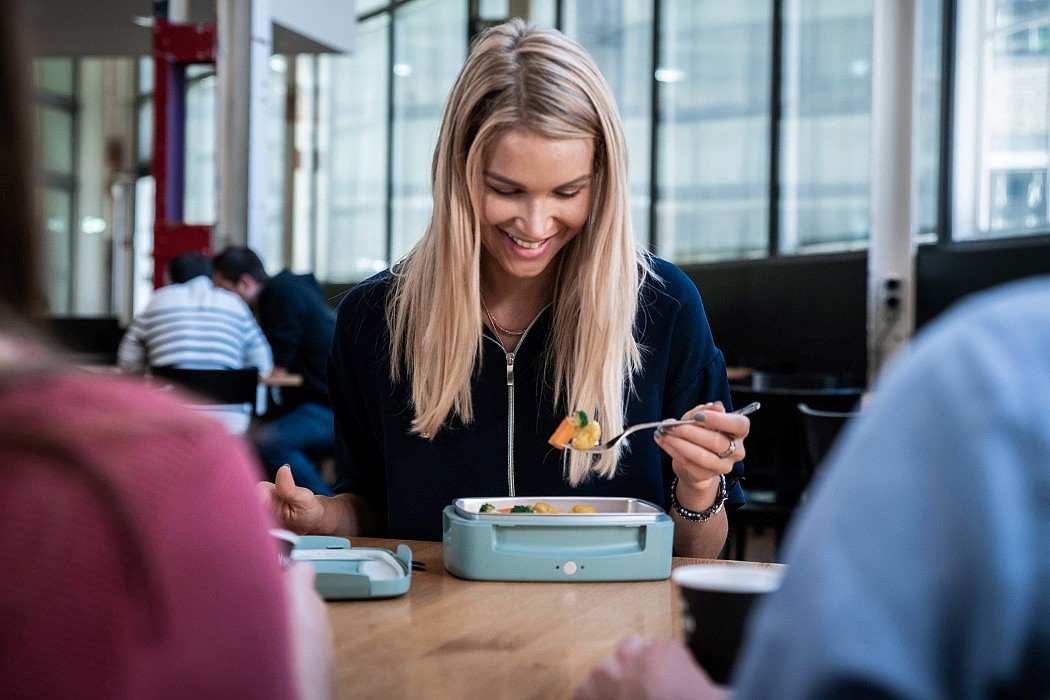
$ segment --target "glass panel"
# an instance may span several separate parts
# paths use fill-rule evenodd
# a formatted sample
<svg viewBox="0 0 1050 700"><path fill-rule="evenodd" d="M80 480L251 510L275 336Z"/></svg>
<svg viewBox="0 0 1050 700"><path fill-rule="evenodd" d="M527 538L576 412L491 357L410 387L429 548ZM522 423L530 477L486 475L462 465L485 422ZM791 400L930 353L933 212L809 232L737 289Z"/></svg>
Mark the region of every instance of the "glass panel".
<svg viewBox="0 0 1050 700"><path fill-rule="evenodd" d="M371 12L379 8L386 6L390 4L390 0L355 0L355 11L360 16ZM355 46L355 52L357 49L356 44Z"/></svg>
<svg viewBox="0 0 1050 700"><path fill-rule="evenodd" d="M70 97L74 95L74 60L67 58L42 58L34 61L34 71L36 84L39 88L48 92Z"/></svg>
<svg viewBox="0 0 1050 700"><path fill-rule="evenodd" d="M318 273L316 234L314 226L316 202L317 144L317 97L318 55L303 55L295 56L292 63L295 79L292 136L294 140L292 160L287 177L291 177L291 214L292 258L290 262L293 269L308 269Z"/></svg>
<svg viewBox="0 0 1050 700"><path fill-rule="evenodd" d="M72 241L73 237L72 224L73 197L71 192L45 187L42 192L43 220L45 225L47 242L47 263L46 268L50 309L52 314L68 314L71 310L71 292L73 279L72 262Z"/></svg>
<svg viewBox="0 0 1050 700"><path fill-rule="evenodd" d="M152 160L153 108L152 99L143 99L138 102L137 123L137 156L139 164L149 164Z"/></svg>
<svg viewBox="0 0 1050 700"><path fill-rule="evenodd" d="M390 15L380 15L358 26L353 56L322 56L318 58L317 202L317 251L316 268L320 278L331 281L359 281L386 267L386 163L388 70L387 48L390 44Z"/></svg>
<svg viewBox="0 0 1050 700"><path fill-rule="evenodd" d="M868 237L870 187L871 83L873 12L871 0L796 0L785 4L784 21L781 143L779 252L797 253L864 248Z"/></svg>
<svg viewBox="0 0 1050 700"><path fill-rule="evenodd" d="M565 32L576 39L591 53L611 88L618 105L626 134L629 155L631 212L636 236L643 245L649 245L649 234L652 70L652 4L625 0L596 3L589 0L566 0L563 4Z"/></svg>
<svg viewBox="0 0 1050 700"><path fill-rule="evenodd" d="M153 94L153 82L155 66L152 57L143 57L138 60L138 94L143 95Z"/></svg>
<svg viewBox="0 0 1050 700"><path fill-rule="evenodd" d="M154 267L153 262L153 234L154 220L155 184L152 176L145 176L137 179L135 183L134 252L132 290L132 316L137 315L143 312L152 296Z"/></svg>
<svg viewBox="0 0 1050 700"><path fill-rule="evenodd" d="M136 68L137 90L137 117L136 144L137 164L142 165L150 163L152 159L152 135L153 129L152 118L152 92L154 64L152 59L148 57L138 59Z"/></svg>
<svg viewBox="0 0 1050 700"><path fill-rule="evenodd" d="M929 243L937 240L937 199L940 180L939 162L941 133L940 124L941 112L940 107L942 46L941 41L941 17L943 10L942 0L922 0L918 6L919 43L917 87L918 113L916 159L916 169L918 181L917 208L918 243Z"/></svg>
<svg viewBox="0 0 1050 700"><path fill-rule="evenodd" d="M509 0L479 0L479 17L485 19L492 19L501 20L509 17Z"/></svg>
<svg viewBox="0 0 1050 700"><path fill-rule="evenodd" d="M353 55L323 55L318 57L318 103L316 221L317 246L315 266L319 278L334 282L360 281L388 265L386 244L387 214L388 77L389 15L382 14L358 25Z"/></svg>
<svg viewBox="0 0 1050 700"><path fill-rule="evenodd" d="M530 0L529 7L530 20L536 24L543 26L548 26L553 27L557 25L557 0Z"/></svg>
<svg viewBox="0 0 1050 700"><path fill-rule="evenodd" d="M74 147L73 136L74 120L71 112L46 105L37 105L41 153L41 166L46 173L69 176L73 176Z"/></svg>
<svg viewBox="0 0 1050 700"><path fill-rule="evenodd" d="M182 220L192 224L210 224L215 222L217 217L216 90L215 66L209 65L191 65L186 68L186 93L184 205Z"/></svg>
<svg viewBox="0 0 1050 700"><path fill-rule="evenodd" d="M392 260L403 256L425 231L431 212L431 192L430 183L431 163L441 115L449 90L465 59L467 44L467 29L466 3L461 0L418 0L396 9L393 78L394 91L392 185Z"/></svg>
<svg viewBox="0 0 1050 700"><path fill-rule="evenodd" d="M963 224L956 229L958 238L988 238L1030 234L1048 229L1048 171L1050 161L1050 0L987 0L983 3L978 45L980 86L976 105L978 112L976 168L977 188L976 226Z"/></svg>
<svg viewBox="0 0 1050 700"><path fill-rule="evenodd" d="M750 0L728 3L717 0L670 0L663 5L660 64L655 71L659 89L657 238L659 254L678 263L698 262L765 255L768 247L769 191L770 73L771 4L765 0Z"/></svg>
<svg viewBox="0 0 1050 700"><path fill-rule="evenodd" d="M287 58L280 55L273 55L268 62L268 72L266 102L267 109L265 129L266 133L265 165L268 172L263 202L266 232L262 238L266 243L265 247L258 251L265 261L282 261L282 265L289 266L291 261L284 259L285 240L283 219L285 199L284 182L286 161L285 153L288 64Z"/></svg>

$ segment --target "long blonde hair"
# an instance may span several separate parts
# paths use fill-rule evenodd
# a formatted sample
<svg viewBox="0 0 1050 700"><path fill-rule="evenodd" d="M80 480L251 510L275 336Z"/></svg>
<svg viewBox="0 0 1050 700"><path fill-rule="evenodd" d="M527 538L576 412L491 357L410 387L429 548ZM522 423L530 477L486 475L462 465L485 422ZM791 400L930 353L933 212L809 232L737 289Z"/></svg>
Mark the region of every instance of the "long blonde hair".
<svg viewBox="0 0 1050 700"><path fill-rule="evenodd" d="M558 255L552 300L553 340L547 359L557 410L584 410L600 419L605 435L617 434L623 427L624 400L633 387L633 376L641 365L641 350L632 333L640 285L651 272L649 261L634 239L630 218L627 148L618 112L607 83L585 49L556 30L539 28L518 19L486 30L476 41L446 103L432 167L433 212L425 235L392 271L394 287L386 313L392 341L391 376L397 382L405 374L411 378L415 433L432 437L454 416L467 425L473 421L471 379L483 353L479 274L481 250L480 191L485 164L497 141L510 130L524 128L545 138L590 139L595 144L591 209L583 229ZM615 472L618 452L596 461L586 454L570 453L565 464L570 483L578 484L593 473L610 478Z"/></svg>

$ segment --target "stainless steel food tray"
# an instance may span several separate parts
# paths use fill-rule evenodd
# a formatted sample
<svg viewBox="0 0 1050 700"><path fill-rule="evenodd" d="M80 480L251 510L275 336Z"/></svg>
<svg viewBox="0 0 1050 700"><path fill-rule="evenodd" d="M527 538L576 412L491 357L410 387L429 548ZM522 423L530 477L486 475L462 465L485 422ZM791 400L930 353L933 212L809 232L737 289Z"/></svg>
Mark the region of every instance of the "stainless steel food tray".
<svg viewBox="0 0 1050 700"><path fill-rule="evenodd" d="M513 497L459 498L453 504L457 513L464 518L497 523L537 523L537 519L545 525L576 525L595 522L626 524L656 521L665 512L654 504L641 499L614 497L559 497ZM482 504L489 503L498 509L522 505L531 506L538 502L548 503L558 513L479 513ZM596 513L569 513L574 505L588 505L595 508Z"/></svg>

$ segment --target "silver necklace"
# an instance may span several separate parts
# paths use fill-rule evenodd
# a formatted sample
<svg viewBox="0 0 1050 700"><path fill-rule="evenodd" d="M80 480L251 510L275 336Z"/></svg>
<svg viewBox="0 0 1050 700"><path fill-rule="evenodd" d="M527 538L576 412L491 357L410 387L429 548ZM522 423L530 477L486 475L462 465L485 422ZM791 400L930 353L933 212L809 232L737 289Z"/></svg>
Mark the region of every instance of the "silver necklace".
<svg viewBox="0 0 1050 700"><path fill-rule="evenodd" d="M522 336L526 329L518 330L510 330L503 327L496 322L485 301L483 295L479 295L483 309L490 322L495 330L504 334L511 336Z"/></svg>

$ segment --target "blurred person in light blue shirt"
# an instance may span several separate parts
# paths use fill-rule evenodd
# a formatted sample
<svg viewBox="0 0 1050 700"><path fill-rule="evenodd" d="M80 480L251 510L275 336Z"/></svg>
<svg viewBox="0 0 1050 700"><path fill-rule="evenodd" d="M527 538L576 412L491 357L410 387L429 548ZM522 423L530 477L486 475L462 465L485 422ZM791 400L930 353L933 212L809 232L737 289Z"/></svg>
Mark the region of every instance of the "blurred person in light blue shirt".
<svg viewBox="0 0 1050 700"><path fill-rule="evenodd" d="M247 304L235 294L214 285L211 278L212 268L209 258L198 252L187 252L173 258L165 269L169 284L155 291L144 311L133 319L118 347L118 365L124 372L141 373L152 367L168 366L185 369L235 369L255 367L261 376L267 376L273 368L272 350ZM249 428L253 407L248 404L200 407L201 411L212 415L224 423L232 434L243 434ZM265 402L265 389L261 389L258 402Z"/></svg>
<svg viewBox="0 0 1050 700"><path fill-rule="evenodd" d="M791 528L784 553L789 567L780 590L762 601L749 621L746 643L729 688L715 686L678 642L629 638L614 657L597 667L578 689L577 698L677 697L806 698L1050 698L1050 281L1049 277L1014 283L968 300L932 324L887 367L864 414L845 429L818 476L810 499Z"/></svg>

